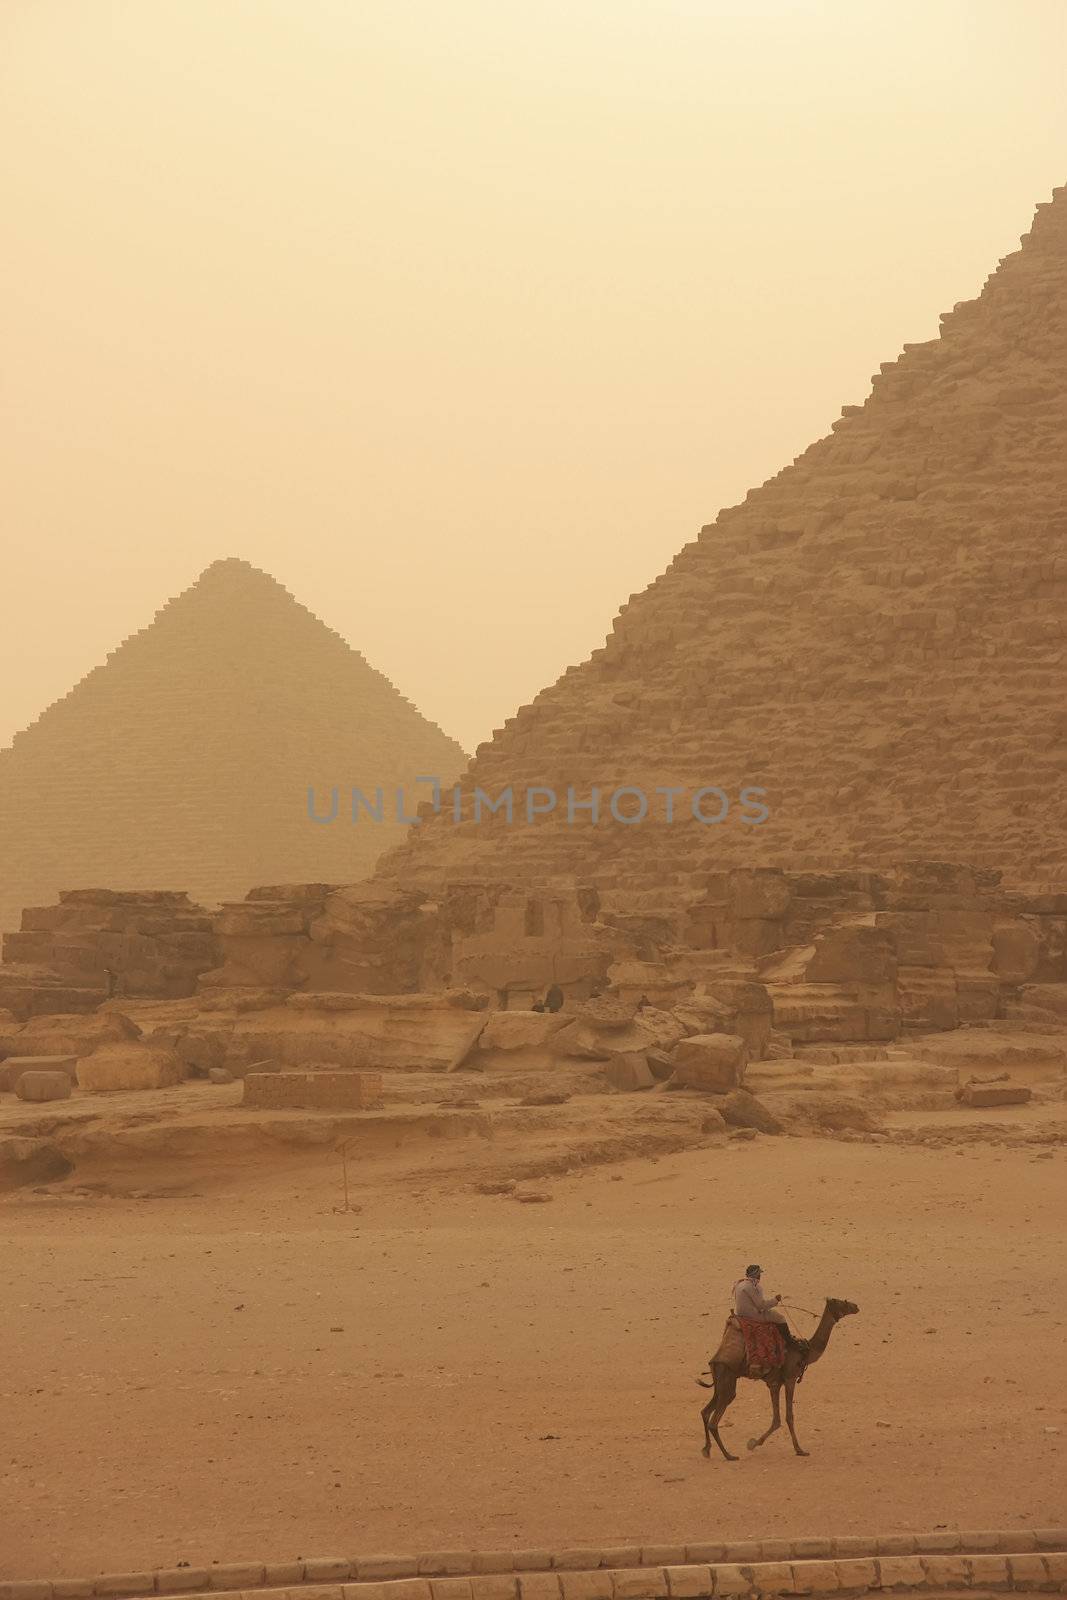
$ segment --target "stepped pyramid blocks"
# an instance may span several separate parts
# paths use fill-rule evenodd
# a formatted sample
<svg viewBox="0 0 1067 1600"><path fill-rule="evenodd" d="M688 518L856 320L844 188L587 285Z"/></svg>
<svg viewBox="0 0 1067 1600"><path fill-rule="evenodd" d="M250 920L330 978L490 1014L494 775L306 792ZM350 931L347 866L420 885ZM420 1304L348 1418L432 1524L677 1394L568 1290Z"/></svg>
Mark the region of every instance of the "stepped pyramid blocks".
<svg viewBox="0 0 1067 1600"><path fill-rule="evenodd" d="M726 865L875 866L920 858L994 865L1025 881L1063 877L1067 853L1067 188L1038 211L1021 249L1002 261L979 297L942 316L940 334L881 367L865 404L847 407L828 435L701 532L657 581L623 608L604 647L539 695L476 753L464 790L550 785L561 799L556 813L531 825L483 815L478 825L436 819L380 864L380 872L415 883L466 874L523 882L573 874L620 886L657 886L664 897ZM584 800L595 784L606 798L616 785L641 785L652 797L648 821L627 827L606 816L568 826L563 798L568 785ZM724 823L663 822L654 787L720 785L733 803ZM764 787L770 818L759 826L741 823L738 795L745 786Z"/></svg>
<svg viewBox="0 0 1067 1600"><path fill-rule="evenodd" d="M459 746L425 718L355 651L267 575L239 559L214 564L0 753L0 928L17 929L21 908L52 905L61 890L101 886L119 890L168 888L186 891L199 903L241 898L255 884L306 881L350 882L368 873L385 844L404 830L394 819L393 791L425 773L452 781L467 759ZM346 799L353 785L369 792L385 787L384 822L351 824ZM338 822L323 826L308 819L307 789L312 784L324 809L332 786L340 787Z"/></svg>

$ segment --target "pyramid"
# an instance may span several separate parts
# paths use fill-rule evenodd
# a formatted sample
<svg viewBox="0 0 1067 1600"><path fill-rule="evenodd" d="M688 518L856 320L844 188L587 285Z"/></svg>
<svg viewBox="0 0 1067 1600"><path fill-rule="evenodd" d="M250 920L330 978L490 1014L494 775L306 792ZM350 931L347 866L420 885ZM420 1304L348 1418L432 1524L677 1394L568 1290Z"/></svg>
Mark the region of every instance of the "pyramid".
<svg viewBox="0 0 1067 1600"><path fill-rule="evenodd" d="M1003 259L978 298L942 315L939 335L881 366L865 404L846 407L828 435L700 532L657 581L623 607L604 646L519 711L476 755L457 802L380 863L380 874L420 883L473 876L524 883L570 874L618 886L681 883L725 866L871 867L924 858L1001 868L1009 879L1039 881L1064 872L1067 851L1067 188L1038 210L1021 249ZM651 801L644 821L623 824L607 813L606 798L619 786L640 787ZM552 788L558 807L531 823L517 811L531 784ZM476 785L493 801L511 787L516 815L471 816ZM602 813L566 815L565 793L588 803L596 785ZM727 801L705 796L694 819L691 799L705 785L722 789ZM670 824L658 785L681 789ZM619 803L622 814L639 815L640 799L632 796ZM739 803L748 787L766 791L757 802Z"/></svg>
<svg viewBox="0 0 1067 1600"><path fill-rule="evenodd" d="M348 882L366 875L386 843L404 830L395 819L395 788L425 774L452 779L467 759L459 746L425 718L355 651L273 579L240 559L217 561L0 753L0 927L14 929L23 907L53 903L60 889L184 889L201 902L242 897L253 885L305 881ZM383 786L382 822L350 820L352 786L369 794ZM307 790L314 785L318 814L329 815L331 788L339 787L338 820L328 825L309 820Z"/></svg>

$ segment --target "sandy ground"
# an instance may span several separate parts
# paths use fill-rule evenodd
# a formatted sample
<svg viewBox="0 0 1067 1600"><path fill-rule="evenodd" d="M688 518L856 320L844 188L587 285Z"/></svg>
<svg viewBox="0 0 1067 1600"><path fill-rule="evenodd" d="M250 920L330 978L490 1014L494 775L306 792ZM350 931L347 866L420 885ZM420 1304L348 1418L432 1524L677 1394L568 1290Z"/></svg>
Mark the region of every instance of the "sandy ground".
<svg viewBox="0 0 1067 1600"><path fill-rule="evenodd" d="M135 1176L190 1184L184 1197L78 1200L19 1194L0 1201L4 1264L0 1450L0 1577L33 1578L217 1561L568 1544L1061 1524L1063 1516L1067 1341L1062 1241L1067 1198L1065 1150L905 1148L764 1138L592 1170L544 1183L550 1204L471 1194L442 1170L373 1163L357 1177L358 1214L340 1214L336 1158L281 1156L272 1169L231 1161ZM832 1293L860 1303L799 1390L798 1429L811 1458L795 1459L784 1431L756 1455L743 1448L770 1411L765 1388L746 1382L723 1432L743 1460L703 1459L696 1374L721 1330L731 1282L752 1258L765 1264L767 1286L810 1308Z"/></svg>

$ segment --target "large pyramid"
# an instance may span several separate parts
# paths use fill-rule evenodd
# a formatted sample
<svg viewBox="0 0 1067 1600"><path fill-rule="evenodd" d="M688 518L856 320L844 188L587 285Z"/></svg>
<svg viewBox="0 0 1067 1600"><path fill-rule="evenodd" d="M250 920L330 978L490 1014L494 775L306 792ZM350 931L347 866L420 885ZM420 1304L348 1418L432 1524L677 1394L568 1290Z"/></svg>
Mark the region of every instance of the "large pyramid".
<svg viewBox="0 0 1067 1600"><path fill-rule="evenodd" d="M926 857L986 864L1028 881L1063 873L1067 849L1067 189L1057 189L1017 251L1002 261L979 297L942 316L940 334L881 367L866 404L846 407L828 435L701 532L655 583L624 606L604 647L539 695L478 751L458 805L416 833L378 869L414 882L475 875L524 882L570 873L617 885L669 884L724 865L864 866ZM607 799L621 785L641 787L651 800L645 822L623 824L608 814ZM721 822L693 820L692 794L704 786L720 786L730 806ZM546 785L558 796L555 812L529 825L519 809L530 785ZM510 785L516 814L471 820L475 784L494 800ZM738 795L747 785L765 789L766 822L744 823ZM601 789L601 819L566 814L565 791L586 802L594 785ZM670 825L657 785L680 788ZM698 805L707 818L723 815L722 799L706 795ZM617 808L637 815L641 798L630 795Z"/></svg>
<svg viewBox="0 0 1067 1600"><path fill-rule="evenodd" d="M395 787L431 773L452 780L466 761L461 748L425 718L378 672L269 576L238 559L215 563L0 753L0 927L14 929L23 906L54 903L59 890L88 887L184 889L201 901L240 897L253 885L302 881L348 882L367 874L383 847L403 829L395 820ZM382 823L349 820L351 788L384 788ZM307 789L315 785L319 812L328 815L329 791L339 787L338 821L320 825L308 819Z"/></svg>

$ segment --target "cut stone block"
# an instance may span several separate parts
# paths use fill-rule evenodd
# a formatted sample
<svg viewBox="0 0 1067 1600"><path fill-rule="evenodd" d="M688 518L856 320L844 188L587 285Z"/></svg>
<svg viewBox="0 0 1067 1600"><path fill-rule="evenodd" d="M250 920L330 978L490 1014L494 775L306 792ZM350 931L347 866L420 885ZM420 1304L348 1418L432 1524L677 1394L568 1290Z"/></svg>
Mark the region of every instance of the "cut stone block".
<svg viewBox="0 0 1067 1600"><path fill-rule="evenodd" d="M0 1064L0 1091L15 1092L20 1077L27 1072L42 1073L59 1072L65 1074L72 1083L77 1081L77 1057L70 1055L42 1055L38 1056L11 1056Z"/></svg>
<svg viewBox="0 0 1067 1600"><path fill-rule="evenodd" d="M372 1072L283 1072L258 1073L245 1076L243 1103L250 1107L261 1109L377 1109L382 1103L382 1074Z"/></svg>
<svg viewBox="0 0 1067 1600"><path fill-rule="evenodd" d="M1027 1103L1031 1098L1031 1090L1027 1086L1009 1083L993 1084L984 1084L971 1082L964 1085L960 1094L962 1104L972 1107L991 1107Z"/></svg>
<svg viewBox="0 0 1067 1600"><path fill-rule="evenodd" d="M644 1055L636 1052L628 1052L610 1059L605 1067L605 1075L609 1083L616 1089L627 1091L635 1091L652 1087L657 1080Z"/></svg>
<svg viewBox="0 0 1067 1600"><path fill-rule="evenodd" d="M674 1048L670 1055L675 1068L673 1081L679 1085L714 1092L727 1092L742 1083L748 1059L748 1048L744 1038L728 1034L705 1034L683 1039Z"/></svg>
<svg viewBox="0 0 1067 1600"><path fill-rule="evenodd" d="M15 1091L18 1098L24 1101L35 1102L46 1102L69 1098L72 1092L72 1084L70 1076L65 1071L27 1071L22 1073L18 1079Z"/></svg>
<svg viewBox="0 0 1067 1600"><path fill-rule="evenodd" d="M81 1060L78 1067L78 1082L83 1091L100 1093L155 1089L172 1086L181 1082L184 1076L184 1066L175 1053L169 1049L150 1047L131 1040L127 1043L99 1047L91 1056Z"/></svg>

